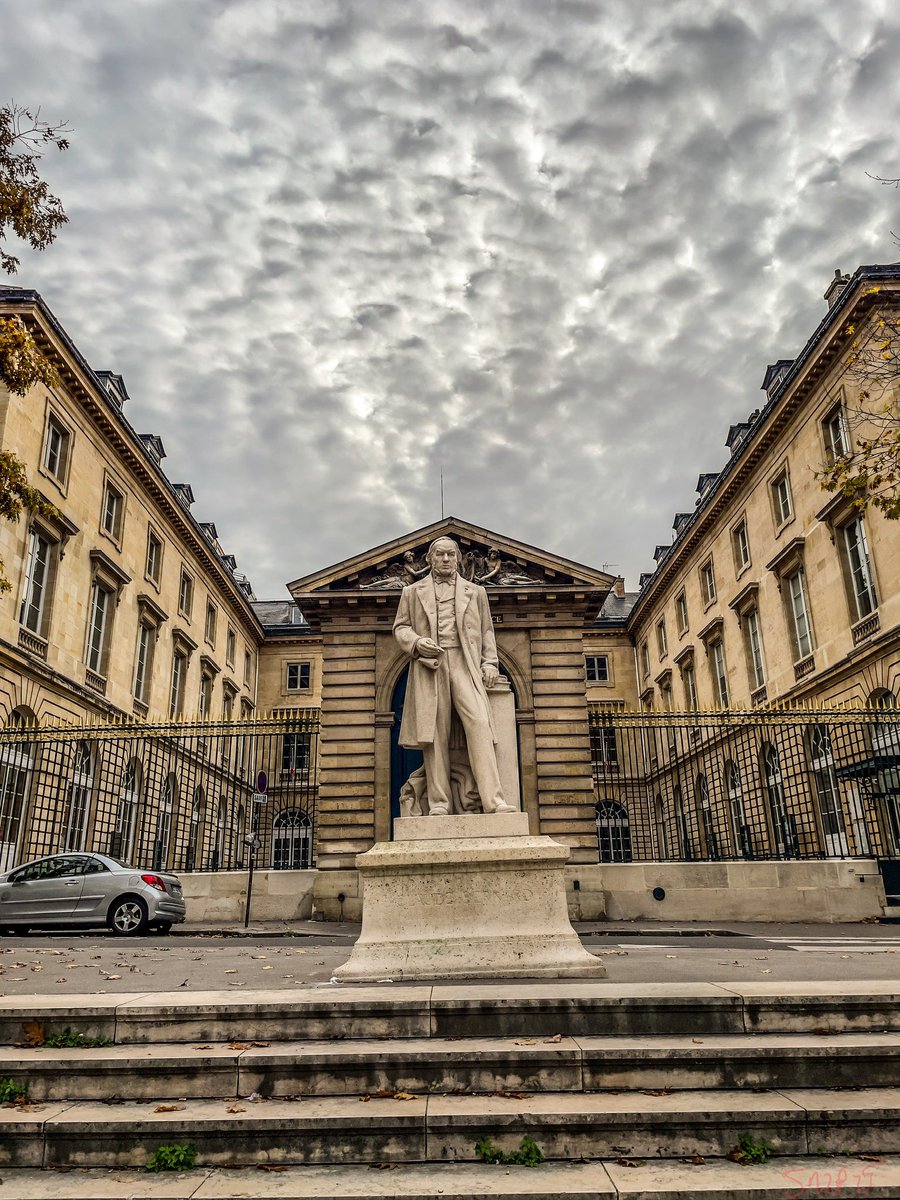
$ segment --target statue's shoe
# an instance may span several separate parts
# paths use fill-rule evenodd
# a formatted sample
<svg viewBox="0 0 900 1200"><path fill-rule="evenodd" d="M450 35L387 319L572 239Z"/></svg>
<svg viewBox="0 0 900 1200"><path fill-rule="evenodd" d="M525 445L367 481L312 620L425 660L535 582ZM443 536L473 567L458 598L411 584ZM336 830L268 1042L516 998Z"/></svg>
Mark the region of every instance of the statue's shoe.
<svg viewBox="0 0 900 1200"><path fill-rule="evenodd" d="M498 804L498 806L492 811L499 813L515 812L519 810L505 803Z"/></svg>
<svg viewBox="0 0 900 1200"><path fill-rule="evenodd" d="M448 815L448 810L447 806L441 805L437 805L430 808L429 815L435 815L444 816Z"/></svg>

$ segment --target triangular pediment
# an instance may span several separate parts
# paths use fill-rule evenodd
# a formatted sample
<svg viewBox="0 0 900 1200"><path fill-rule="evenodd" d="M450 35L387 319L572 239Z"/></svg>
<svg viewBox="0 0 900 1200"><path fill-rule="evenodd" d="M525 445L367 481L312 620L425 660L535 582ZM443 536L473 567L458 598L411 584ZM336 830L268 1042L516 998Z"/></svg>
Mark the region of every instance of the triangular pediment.
<svg viewBox="0 0 900 1200"><path fill-rule="evenodd" d="M396 592L426 572L425 554L430 543L442 535L452 537L460 546L463 556L462 574L481 583L490 590L569 589L607 592L613 583L614 576L453 517L449 517L288 584L291 593L299 602L308 595L325 593L356 594Z"/></svg>

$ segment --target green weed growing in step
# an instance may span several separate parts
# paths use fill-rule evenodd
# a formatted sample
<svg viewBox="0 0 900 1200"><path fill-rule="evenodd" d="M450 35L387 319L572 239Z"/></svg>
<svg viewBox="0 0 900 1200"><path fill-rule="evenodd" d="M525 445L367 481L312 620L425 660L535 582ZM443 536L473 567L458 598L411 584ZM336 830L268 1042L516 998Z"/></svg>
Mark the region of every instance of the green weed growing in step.
<svg viewBox="0 0 900 1200"><path fill-rule="evenodd" d="M0 1104L14 1104L25 1100L28 1091L27 1084L19 1083L11 1078L4 1080L0 1078Z"/></svg>
<svg viewBox="0 0 900 1200"><path fill-rule="evenodd" d="M152 1172L175 1171L187 1170L196 1166L197 1156L197 1150L190 1144L170 1144L159 1146L149 1158L145 1169Z"/></svg>
<svg viewBox="0 0 900 1200"><path fill-rule="evenodd" d="M540 1148L530 1135L525 1135L518 1149L507 1153L503 1151L486 1137L479 1140L475 1146L475 1154L484 1162L494 1164L498 1163L519 1165L527 1167L535 1167L544 1161L544 1156Z"/></svg>
<svg viewBox="0 0 900 1200"><path fill-rule="evenodd" d="M112 1044L110 1040L101 1036L91 1038L80 1032L67 1028L61 1032L47 1036L43 1044L49 1048L96 1048L108 1046Z"/></svg>
<svg viewBox="0 0 900 1200"><path fill-rule="evenodd" d="M775 1151L774 1147L764 1139L755 1139L751 1133L741 1133L739 1137L737 1146L728 1154L728 1159L745 1164L764 1164L774 1155Z"/></svg>

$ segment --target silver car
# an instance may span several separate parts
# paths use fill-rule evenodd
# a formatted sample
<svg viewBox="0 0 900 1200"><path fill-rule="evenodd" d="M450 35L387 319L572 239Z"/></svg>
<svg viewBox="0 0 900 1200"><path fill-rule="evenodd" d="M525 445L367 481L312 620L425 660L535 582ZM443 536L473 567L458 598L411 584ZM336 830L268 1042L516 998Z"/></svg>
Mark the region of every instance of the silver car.
<svg viewBox="0 0 900 1200"><path fill-rule="evenodd" d="M99 853L63 853L42 858L22 865L0 875L0 930L23 931L29 927L70 926L107 926L116 935L143 934L152 926L164 933L186 918L186 909L180 881L174 874L136 868Z"/></svg>

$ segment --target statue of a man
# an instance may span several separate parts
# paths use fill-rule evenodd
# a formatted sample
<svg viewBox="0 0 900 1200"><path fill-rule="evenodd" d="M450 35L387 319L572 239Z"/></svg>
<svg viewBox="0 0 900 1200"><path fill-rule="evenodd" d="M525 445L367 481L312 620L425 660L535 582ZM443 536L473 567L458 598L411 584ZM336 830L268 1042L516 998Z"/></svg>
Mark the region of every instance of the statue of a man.
<svg viewBox="0 0 900 1200"><path fill-rule="evenodd" d="M443 536L431 544L425 558L431 570L427 576L403 589L393 630L395 638L411 660L408 683L399 738L401 745L423 751L429 815L446 815L451 811L450 754L451 717L455 711L464 730L470 764L484 813L515 811L503 798L495 747L496 740L487 689L497 682L499 671L494 631L485 589L459 575L461 556L457 543Z"/></svg>

